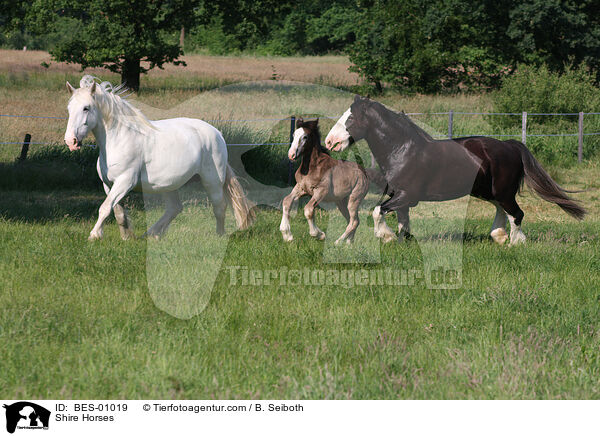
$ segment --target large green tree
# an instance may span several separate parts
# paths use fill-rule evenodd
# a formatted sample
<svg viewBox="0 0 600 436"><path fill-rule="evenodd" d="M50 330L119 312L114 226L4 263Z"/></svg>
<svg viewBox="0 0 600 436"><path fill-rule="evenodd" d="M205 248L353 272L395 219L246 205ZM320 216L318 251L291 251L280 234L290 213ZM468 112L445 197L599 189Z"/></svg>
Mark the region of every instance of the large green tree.
<svg viewBox="0 0 600 436"><path fill-rule="evenodd" d="M521 62L547 65L555 71L562 71L566 65L585 63L598 73L600 65L600 0L483 0L474 2L465 0L356 0L360 10L360 18L356 20L356 42L348 48L354 70L380 89L382 82L396 87L423 92L434 92L446 88L482 88L498 86L503 76Z"/></svg>
<svg viewBox="0 0 600 436"><path fill-rule="evenodd" d="M27 21L29 30L41 34L50 32L61 18L69 18L76 21L77 29L50 49L50 53L56 61L79 64L83 69L89 67L102 67L120 74L122 80L130 89L139 90L140 74L156 67L162 68L165 63L184 64L178 58L182 53L176 33L184 25L189 25L198 2L194 0L155 0L151 1L133 0L34 0L27 13Z"/></svg>

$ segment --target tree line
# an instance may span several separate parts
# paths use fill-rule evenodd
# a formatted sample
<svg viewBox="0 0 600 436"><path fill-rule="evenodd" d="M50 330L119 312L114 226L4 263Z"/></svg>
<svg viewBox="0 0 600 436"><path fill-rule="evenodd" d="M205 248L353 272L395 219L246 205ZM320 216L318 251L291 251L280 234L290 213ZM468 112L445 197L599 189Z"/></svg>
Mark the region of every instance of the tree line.
<svg viewBox="0 0 600 436"><path fill-rule="evenodd" d="M546 66L555 72L583 64L598 80L600 64L600 0L469 0L307 0L300 2L281 0L158 0L152 1L130 0L20 0L0 3L0 45L16 48L27 44L30 48L48 50L56 61L76 63L84 67L104 67L119 74L130 87L138 90L140 74L166 63L182 63L180 57L185 52L202 51L214 54L252 53L270 55L318 55L337 53L348 55L354 70L377 91L389 86L401 90L417 92L438 92L444 90L473 90L494 88L521 63Z"/></svg>

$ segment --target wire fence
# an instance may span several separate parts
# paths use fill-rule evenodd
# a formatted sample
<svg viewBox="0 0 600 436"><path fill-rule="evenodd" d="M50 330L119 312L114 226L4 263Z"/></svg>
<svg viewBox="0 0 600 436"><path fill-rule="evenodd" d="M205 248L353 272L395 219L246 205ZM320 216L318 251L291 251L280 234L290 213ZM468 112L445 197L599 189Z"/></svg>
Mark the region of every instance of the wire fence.
<svg viewBox="0 0 600 436"><path fill-rule="evenodd" d="M451 110L447 112L421 112L405 113L409 116L447 116L448 134L432 136L437 139L447 138L452 139L454 135L454 115L479 116L521 116L521 132L512 134L478 133L472 133L460 134L464 137L473 136L483 136L503 138L521 138L521 142L526 143L528 137L578 137L578 161L581 162L583 157L583 138L587 136L600 135L600 132L584 132L584 117L591 115L600 115L600 112L556 113L529 113L524 111L519 113L499 112L495 113L483 112L463 112ZM567 116L578 117L578 133L557 133L535 134L527 132L527 119L533 116ZM293 133L295 117L290 115L271 118L221 119L203 120L210 123L267 122L265 121L278 122L291 119L290 132L290 141L286 142L240 143L229 143L229 147L250 146L278 146L290 144ZM44 119L67 120L67 117L33 115L0 114L0 117L9 118ZM57 145L57 142L32 142L30 137L28 141L20 142L16 141L0 142L0 145L22 145L28 149L29 145ZM342 115L325 115L320 118L336 120ZM96 144L84 144L94 148ZM26 156L26 151L21 156Z"/></svg>

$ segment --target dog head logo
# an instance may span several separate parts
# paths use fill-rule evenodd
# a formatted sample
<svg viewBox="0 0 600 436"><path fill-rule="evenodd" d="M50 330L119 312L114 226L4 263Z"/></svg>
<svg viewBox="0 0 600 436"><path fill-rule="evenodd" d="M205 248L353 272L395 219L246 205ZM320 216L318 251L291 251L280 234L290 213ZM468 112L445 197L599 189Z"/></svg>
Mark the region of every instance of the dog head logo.
<svg viewBox="0 0 600 436"><path fill-rule="evenodd" d="M24 402L18 402L11 405L2 405L6 410L6 428L9 433L14 433L17 428L22 429L48 429L50 417L50 411L34 403L22 401Z"/></svg>

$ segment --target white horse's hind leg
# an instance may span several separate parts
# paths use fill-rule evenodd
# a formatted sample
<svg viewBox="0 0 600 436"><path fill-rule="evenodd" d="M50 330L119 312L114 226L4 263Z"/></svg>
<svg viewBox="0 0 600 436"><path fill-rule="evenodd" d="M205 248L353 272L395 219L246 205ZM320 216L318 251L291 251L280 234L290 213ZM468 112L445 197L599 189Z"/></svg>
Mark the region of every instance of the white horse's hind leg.
<svg viewBox="0 0 600 436"><path fill-rule="evenodd" d="M183 206L181 202L177 191L170 191L172 192L163 193L162 195L165 202L165 211L161 218L147 231L145 235L158 238L162 236L167 230L170 224L177 215L183 210Z"/></svg>
<svg viewBox="0 0 600 436"><path fill-rule="evenodd" d="M526 241L526 237L522 230L520 225L515 225L515 218L508 214L508 218L511 226L510 239L510 245L514 245L523 243Z"/></svg>
<svg viewBox="0 0 600 436"><path fill-rule="evenodd" d="M216 219L216 231L219 236L225 234L225 217L227 202L223 190L223 184L217 180L208 181L206 178L201 176L202 182L213 208L213 212Z"/></svg>
<svg viewBox="0 0 600 436"><path fill-rule="evenodd" d="M106 198L99 209L99 216L97 221L89 236L88 240L92 241L103 238L103 226L104 222L108 217L113 209L136 184L137 176L133 173L126 173L119 176L115 181Z"/></svg>
<svg viewBox="0 0 600 436"><path fill-rule="evenodd" d="M503 208L495 201L491 202L496 206L496 214L491 228L490 235L495 242L501 245L505 243L508 238L508 234L506 232L507 215Z"/></svg>

